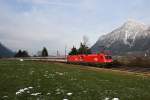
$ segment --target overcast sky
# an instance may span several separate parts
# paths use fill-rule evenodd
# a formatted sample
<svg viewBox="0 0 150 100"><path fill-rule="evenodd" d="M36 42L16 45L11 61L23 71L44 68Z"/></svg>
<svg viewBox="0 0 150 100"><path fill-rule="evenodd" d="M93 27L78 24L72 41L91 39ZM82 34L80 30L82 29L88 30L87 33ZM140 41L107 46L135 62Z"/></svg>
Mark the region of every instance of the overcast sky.
<svg viewBox="0 0 150 100"><path fill-rule="evenodd" d="M89 36L89 43L91 47L94 44L100 36L111 31L124 23L128 19L134 19L142 22L148 24L150 23L150 0L0 0L0 41L5 45L14 51L20 49L24 49L28 50L31 54L35 54L37 51L41 50L43 46L47 47L50 54L55 54L58 49L61 53L65 53L64 52L65 45L67 45L67 50L69 50L73 45L78 46L84 35Z"/></svg>

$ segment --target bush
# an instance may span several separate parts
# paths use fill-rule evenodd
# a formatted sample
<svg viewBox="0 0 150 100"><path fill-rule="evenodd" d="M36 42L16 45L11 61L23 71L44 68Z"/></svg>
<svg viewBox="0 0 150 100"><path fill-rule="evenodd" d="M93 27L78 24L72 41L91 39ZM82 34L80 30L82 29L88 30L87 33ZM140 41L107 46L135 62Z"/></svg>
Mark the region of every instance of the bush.
<svg viewBox="0 0 150 100"><path fill-rule="evenodd" d="M14 57L30 57L27 51L25 50L21 51L23 50L19 50L15 55Z"/></svg>
<svg viewBox="0 0 150 100"><path fill-rule="evenodd" d="M130 60L129 64L128 65L128 66L133 67L150 67L150 59L145 57L137 57L134 59Z"/></svg>

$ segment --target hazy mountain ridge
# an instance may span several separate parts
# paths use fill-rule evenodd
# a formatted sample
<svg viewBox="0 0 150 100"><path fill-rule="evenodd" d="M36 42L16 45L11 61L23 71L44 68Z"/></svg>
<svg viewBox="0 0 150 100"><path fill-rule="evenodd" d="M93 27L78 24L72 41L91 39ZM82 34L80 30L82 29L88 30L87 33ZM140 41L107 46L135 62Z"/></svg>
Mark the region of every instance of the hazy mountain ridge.
<svg viewBox="0 0 150 100"><path fill-rule="evenodd" d="M2 44L0 42L0 57L13 57L15 53L13 52Z"/></svg>
<svg viewBox="0 0 150 100"><path fill-rule="evenodd" d="M100 48L103 47L107 49L112 51L113 54L123 54L135 52L144 52L142 53L149 52L150 50L150 27L141 23L140 23L136 21L130 20L126 22L122 25L122 26L107 34L100 37L96 43L91 48L94 53L97 52L99 52Z"/></svg>

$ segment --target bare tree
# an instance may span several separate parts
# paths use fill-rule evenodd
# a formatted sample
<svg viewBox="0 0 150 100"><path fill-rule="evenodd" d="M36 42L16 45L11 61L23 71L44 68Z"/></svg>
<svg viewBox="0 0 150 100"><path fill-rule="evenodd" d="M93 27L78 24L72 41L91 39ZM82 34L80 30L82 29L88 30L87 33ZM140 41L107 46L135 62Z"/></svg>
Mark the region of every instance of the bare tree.
<svg viewBox="0 0 150 100"><path fill-rule="evenodd" d="M83 45L88 46L89 44L89 39L85 34L83 37Z"/></svg>

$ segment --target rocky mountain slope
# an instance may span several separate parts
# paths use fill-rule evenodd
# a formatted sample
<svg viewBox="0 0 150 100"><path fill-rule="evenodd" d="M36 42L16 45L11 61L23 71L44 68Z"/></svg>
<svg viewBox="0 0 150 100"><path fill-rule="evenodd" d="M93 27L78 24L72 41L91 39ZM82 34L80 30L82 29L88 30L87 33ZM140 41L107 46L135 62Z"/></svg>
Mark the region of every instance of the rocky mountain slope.
<svg viewBox="0 0 150 100"><path fill-rule="evenodd" d="M136 21L130 20L126 22L125 22L122 26L107 34L100 37L96 43L91 47L92 52L97 53L103 48L104 49L111 50L114 55L131 54L142 54L149 53L150 51L150 27L141 23L140 23Z"/></svg>

